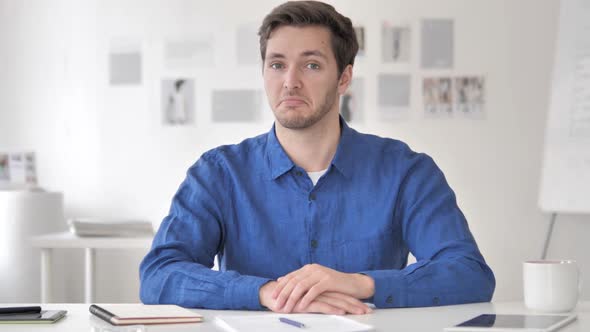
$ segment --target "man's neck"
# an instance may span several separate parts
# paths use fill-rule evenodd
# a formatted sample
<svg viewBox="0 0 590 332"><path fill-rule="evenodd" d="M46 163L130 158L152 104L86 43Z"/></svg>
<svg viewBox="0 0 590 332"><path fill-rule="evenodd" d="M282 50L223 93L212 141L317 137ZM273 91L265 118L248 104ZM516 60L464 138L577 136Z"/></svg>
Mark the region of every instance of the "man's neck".
<svg viewBox="0 0 590 332"><path fill-rule="evenodd" d="M341 132L338 113L334 112L330 112L322 119L311 127L303 129L290 129L283 127L277 123L275 127L275 131L278 139L284 150L294 163L309 172L320 171L328 168L336 152Z"/></svg>

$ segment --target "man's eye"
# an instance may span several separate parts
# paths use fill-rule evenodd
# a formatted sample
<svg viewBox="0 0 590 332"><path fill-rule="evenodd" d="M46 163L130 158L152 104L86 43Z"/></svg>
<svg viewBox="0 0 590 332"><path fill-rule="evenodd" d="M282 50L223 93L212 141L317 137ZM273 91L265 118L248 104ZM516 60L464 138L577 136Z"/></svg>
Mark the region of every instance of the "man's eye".
<svg viewBox="0 0 590 332"><path fill-rule="evenodd" d="M320 66L318 64L314 63L309 63L308 65L307 63L307 68L311 69L316 70L320 69Z"/></svg>
<svg viewBox="0 0 590 332"><path fill-rule="evenodd" d="M278 63L272 63L270 66L270 68L275 69L279 69L283 68L282 64Z"/></svg>

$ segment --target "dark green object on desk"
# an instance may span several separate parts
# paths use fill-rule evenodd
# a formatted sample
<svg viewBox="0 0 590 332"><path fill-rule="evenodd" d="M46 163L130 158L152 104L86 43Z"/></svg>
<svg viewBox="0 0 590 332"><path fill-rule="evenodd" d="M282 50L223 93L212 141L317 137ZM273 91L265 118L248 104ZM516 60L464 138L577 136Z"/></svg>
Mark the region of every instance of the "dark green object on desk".
<svg viewBox="0 0 590 332"><path fill-rule="evenodd" d="M20 313L0 314L0 324L49 324L54 323L67 315L67 311L63 310L42 310L37 313Z"/></svg>

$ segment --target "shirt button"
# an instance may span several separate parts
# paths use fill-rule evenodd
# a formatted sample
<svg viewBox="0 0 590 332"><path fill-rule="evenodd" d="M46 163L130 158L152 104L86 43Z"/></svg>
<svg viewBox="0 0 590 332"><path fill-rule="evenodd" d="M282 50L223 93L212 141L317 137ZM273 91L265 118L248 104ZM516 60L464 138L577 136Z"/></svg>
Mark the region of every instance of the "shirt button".
<svg viewBox="0 0 590 332"><path fill-rule="evenodd" d="M391 295L386 298L386 303L391 304L393 302L393 298Z"/></svg>
<svg viewBox="0 0 590 332"><path fill-rule="evenodd" d="M313 193L312 192L309 196L309 200L312 201L314 201L316 199L316 195Z"/></svg>
<svg viewBox="0 0 590 332"><path fill-rule="evenodd" d="M315 240L311 240L311 246L314 250L315 249L318 247L318 242Z"/></svg>
<svg viewBox="0 0 590 332"><path fill-rule="evenodd" d="M440 301L439 297L434 297L433 300L433 304L435 305L439 305Z"/></svg>
<svg viewBox="0 0 590 332"><path fill-rule="evenodd" d="M295 173L297 176L301 176L304 174L300 171L296 171Z"/></svg>

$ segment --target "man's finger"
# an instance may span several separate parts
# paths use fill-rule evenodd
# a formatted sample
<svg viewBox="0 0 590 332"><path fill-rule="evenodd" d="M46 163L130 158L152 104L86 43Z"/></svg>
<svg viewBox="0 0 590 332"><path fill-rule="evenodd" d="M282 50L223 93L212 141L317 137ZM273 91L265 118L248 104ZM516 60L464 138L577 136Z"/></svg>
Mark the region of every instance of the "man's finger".
<svg viewBox="0 0 590 332"><path fill-rule="evenodd" d="M349 303L357 307L362 309L365 313L371 313L372 309L365 303L352 296L346 294L334 292L325 292L320 295L323 297L333 298L340 299Z"/></svg>
<svg viewBox="0 0 590 332"><path fill-rule="evenodd" d="M365 310L361 307L355 305L343 299L324 296L322 295L317 297L315 301L325 303L338 308L346 311L347 313L360 315L365 313Z"/></svg>
<svg viewBox="0 0 590 332"><path fill-rule="evenodd" d="M289 274L288 274L277 279L277 286L272 294L272 298L275 299L277 298L284 287L294 278L298 277L301 273L301 269L290 272Z"/></svg>
<svg viewBox="0 0 590 332"><path fill-rule="evenodd" d="M308 305L321 294L326 291L327 291L329 286L327 286L321 279L319 282L315 283L312 287L308 289L306 293L301 300L302 304L304 307Z"/></svg>
<svg viewBox="0 0 590 332"><path fill-rule="evenodd" d="M285 312L290 312L300 300L316 282L317 282L313 276L304 279L298 282L296 286L288 296L287 300L284 307ZM311 301L307 302L311 304Z"/></svg>
<svg viewBox="0 0 590 332"><path fill-rule="evenodd" d="M299 284L300 280L298 277L294 277L286 284L279 294L276 299L276 304L277 308L281 309L285 305L291 294L297 285Z"/></svg>
<svg viewBox="0 0 590 332"><path fill-rule="evenodd" d="M297 312L308 313L318 313L338 315L345 315L346 311L345 310L323 302L316 301L309 304L311 305L306 308L301 309L303 310Z"/></svg>
<svg viewBox="0 0 590 332"><path fill-rule="evenodd" d="M272 296L273 299L277 299L277 298L283 289L285 287L292 277L287 275L277 279L277 285L274 290L271 296Z"/></svg>
<svg viewBox="0 0 590 332"><path fill-rule="evenodd" d="M308 308L301 306L301 301L296 305L294 309L295 312L304 312L308 310L315 304L318 302L324 303L350 314L364 314L372 312L365 304L350 296L345 294L331 292L327 292L317 297L311 304Z"/></svg>

